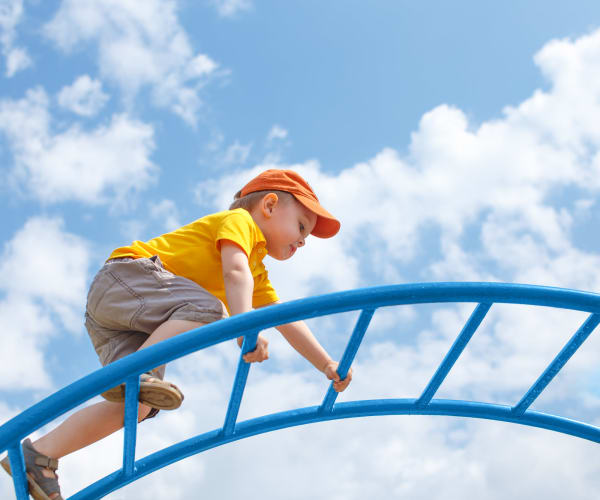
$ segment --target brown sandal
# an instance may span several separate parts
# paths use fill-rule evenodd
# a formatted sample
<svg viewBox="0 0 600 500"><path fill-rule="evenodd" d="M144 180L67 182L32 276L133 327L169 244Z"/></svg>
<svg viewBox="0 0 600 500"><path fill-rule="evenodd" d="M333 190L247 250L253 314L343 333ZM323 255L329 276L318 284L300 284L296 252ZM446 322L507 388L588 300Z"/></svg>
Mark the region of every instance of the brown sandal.
<svg viewBox="0 0 600 500"><path fill-rule="evenodd" d="M58 460L53 458L48 457L38 452L33 447L29 438L23 442L22 446L26 469L26 473L29 486L29 492L35 500L64 500L60 493L60 488L58 484L58 475L55 473L58 468ZM5 457L0 463L9 475L12 475L10 465L9 458ZM43 473L44 468L52 471L55 477L46 477ZM59 493L54 499L50 499L50 494Z"/></svg>
<svg viewBox="0 0 600 500"><path fill-rule="evenodd" d="M171 410L179 408L184 398L182 393L177 386L168 382L162 380L151 372L141 374L140 379L139 402L153 408L161 410ZM113 402L124 402L125 398L125 382L100 394L107 400Z"/></svg>

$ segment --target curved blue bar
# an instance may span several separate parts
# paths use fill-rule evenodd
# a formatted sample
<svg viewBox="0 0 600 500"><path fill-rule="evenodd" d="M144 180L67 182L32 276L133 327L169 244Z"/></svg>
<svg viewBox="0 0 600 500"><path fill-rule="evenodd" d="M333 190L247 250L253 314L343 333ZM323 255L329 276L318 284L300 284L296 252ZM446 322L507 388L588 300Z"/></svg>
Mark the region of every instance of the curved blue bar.
<svg viewBox="0 0 600 500"><path fill-rule="evenodd" d="M90 374L32 406L0 427L0 452L15 448L22 439L52 420L126 379L135 386L132 378L152 368L218 343L242 336L248 336L253 341L260 330L298 320L355 310L364 311L346 350L343 368L347 370L364 334L373 311L380 307L397 305L453 302L466 302L479 304L476 318L470 320L432 379L422 398L364 401L333 404L336 395L328 393L323 405L290 411L237 423L237 412L243 393L247 371L240 360L241 369L234 385L224 427L182 442L134 462L135 438L133 410L128 419L129 429L125 447L124 467L80 492L71 498L97 498L166 465L209 448L254 435L286 427L333 419L392 414L444 415L493 419L544 428L591 440L600 443L600 429L587 424L528 410L523 405L518 412L511 407L482 403L430 399L474 333L488 308L494 303L524 304L587 311L595 317L587 329L567 345L526 396L527 401L541 392L550 380L593 330L600 310L600 295L588 292L540 286L497 283L419 283L413 284L375 287L323 295L272 306L216 322L182 334L126 357Z"/></svg>
<svg viewBox="0 0 600 500"><path fill-rule="evenodd" d="M529 410L521 418L516 418L508 406L474 402L447 400L433 400L425 407L418 405L416 399L385 399L348 402L336 404L331 412L324 413L316 406L287 411L265 416L238 423L234 434L225 436L217 430L211 431L171 446L148 456L136 462L136 470L134 477L125 479L119 471L109 475L73 496L68 500L91 500L97 498L99 494L107 494L168 465L180 460L222 445L264 433L286 428L337 419L391 415L432 415L479 418L508 422L541 428L572 435L600 443L600 428L563 418Z"/></svg>

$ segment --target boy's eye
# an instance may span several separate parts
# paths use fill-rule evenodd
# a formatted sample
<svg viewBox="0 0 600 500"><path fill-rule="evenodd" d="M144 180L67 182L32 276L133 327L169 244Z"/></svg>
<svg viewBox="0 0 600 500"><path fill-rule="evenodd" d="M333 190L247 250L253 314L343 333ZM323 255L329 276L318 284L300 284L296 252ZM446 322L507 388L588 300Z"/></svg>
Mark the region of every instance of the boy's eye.
<svg viewBox="0 0 600 500"><path fill-rule="evenodd" d="M301 223L299 224L301 233L304 233L304 229L305 229L303 224Z"/></svg>

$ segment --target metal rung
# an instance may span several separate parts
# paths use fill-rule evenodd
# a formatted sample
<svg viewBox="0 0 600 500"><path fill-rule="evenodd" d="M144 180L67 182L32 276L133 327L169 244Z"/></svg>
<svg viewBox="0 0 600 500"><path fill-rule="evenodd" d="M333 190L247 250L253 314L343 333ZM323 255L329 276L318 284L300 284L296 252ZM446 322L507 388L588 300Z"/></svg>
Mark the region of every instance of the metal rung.
<svg viewBox="0 0 600 500"><path fill-rule="evenodd" d="M449 351L440 365L424 391L417 401L417 406L425 406L429 403L452 368L460 355L485 317L492 304L490 303L480 303L473 312Z"/></svg>
<svg viewBox="0 0 600 500"><path fill-rule="evenodd" d="M337 369L338 374L342 380L345 379L352 363L375 311L374 309L364 309L361 313ZM337 393L333 387L333 383L331 383L321 406L321 411L330 412L337 397Z"/></svg>
<svg viewBox="0 0 600 500"><path fill-rule="evenodd" d="M238 414L250 367L250 363L244 362L243 357L246 353L253 351L256 347L258 335L259 331L255 333L247 335L244 338L237 369L230 398L223 428L223 433L227 436L233 433Z"/></svg>
<svg viewBox="0 0 600 500"><path fill-rule="evenodd" d="M552 362L548 366L543 373L512 410L515 415L523 415L526 410L536 399L563 367L581 345L593 331L600 322L600 314L592 314L586 320Z"/></svg>
<svg viewBox="0 0 600 500"><path fill-rule="evenodd" d="M131 476L134 472L134 468L136 444L138 417L138 408L140 381L140 377L136 375L127 379L126 384L124 412L124 437L123 460L123 471L126 476Z"/></svg>

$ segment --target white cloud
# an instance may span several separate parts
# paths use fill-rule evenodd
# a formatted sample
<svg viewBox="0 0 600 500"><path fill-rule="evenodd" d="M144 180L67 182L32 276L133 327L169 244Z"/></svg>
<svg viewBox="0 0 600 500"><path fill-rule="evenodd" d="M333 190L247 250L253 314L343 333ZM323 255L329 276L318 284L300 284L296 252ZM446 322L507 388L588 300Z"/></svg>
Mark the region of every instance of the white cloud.
<svg viewBox="0 0 600 500"><path fill-rule="evenodd" d="M14 43L16 36L16 28L20 21L23 15L23 0L0 0L0 45L2 52L6 59L6 68L5 75L10 78L19 71L29 67L32 63L27 51L21 47L16 47Z"/></svg>
<svg viewBox="0 0 600 500"><path fill-rule="evenodd" d="M505 117L473 126L461 110L443 105L425 114L411 140L408 154L404 157L392 149L385 149L369 161L342 171L336 176L316 176L316 189L338 194L331 197L331 212L339 214L342 221L341 237L348 249L358 246L383 250L387 261L396 261L400 269L408 269L417 258L420 268L412 269L410 279L489 279L514 280L595 289L600 285L597 262L600 256L575 248L570 229L585 216L580 200L593 199L598 193L598 162L600 141L595 118L600 109L600 79L596 78L600 56L600 31L573 41L555 41L544 47L534 59L551 81L550 91L537 91L517 107L505 109ZM573 203L557 203L552 196L555 190L569 187L579 194ZM421 239L427 227L437 228L439 248L423 247ZM467 229L471 248L465 247Z"/></svg>
<svg viewBox="0 0 600 500"><path fill-rule="evenodd" d="M230 145L224 153L221 159L221 162L226 165L237 165L244 164L247 160L251 150L253 144L247 144L245 145L240 143L236 140L232 145Z"/></svg>
<svg viewBox="0 0 600 500"><path fill-rule="evenodd" d="M92 79L87 75L82 75L70 86L66 86L62 88L58 95L58 101L59 105L74 112L82 116L93 116L105 105L110 97L102 91L102 83L98 80Z"/></svg>
<svg viewBox="0 0 600 500"><path fill-rule="evenodd" d="M205 153L200 162L217 169L228 169L233 166L238 168L246 163L254 146L252 142L244 144L237 139L231 142L226 141L225 136L220 131L212 131L210 139L204 146Z"/></svg>
<svg viewBox="0 0 600 500"><path fill-rule="evenodd" d="M144 239L146 228L147 230L147 221L134 218L130 219L125 219L119 222L119 233L127 240L140 240Z"/></svg>
<svg viewBox="0 0 600 500"><path fill-rule="evenodd" d="M150 87L155 105L169 109L180 116L191 125L195 125L202 102L199 94L208 77L217 70L217 64L206 55L194 53L186 33L177 21L177 3L173 0L150 0L144 3L143 10L135 0L112 0L101 2L86 0L64 0L57 14L45 27L46 34L62 49L68 52L75 50L83 43L92 42L97 43L99 55L98 62L102 78L119 86L124 93L126 102L131 103L138 91L145 87Z"/></svg>
<svg viewBox="0 0 600 500"><path fill-rule="evenodd" d="M221 17L232 17L240 12L249 10L253 8L253 4L251 0L210 0L213 5Z"/></svg>
<svg viewBox="0 0 600 500"><path fill-rule="evenodd" d="M7 77L11 77L19 71L23 70L32 65L32 62L26 50L21 48L13 48L6 52L6 60L7 65L6 74Z"/></svg>
<svg viewBox="0 0 600 500"><path fill-rule="evenodd" d="M131 194L145 188L153 179L156 168L149 158L154 148L153 129L148 125L130 118L126 115L114 115L110 123L88 132L75 125L63 131L54 133L51 127L48 97L41 88L27 91L25 98L17 101L9 100L0 101L0 129L8 138L15 160L14 176L30 191L44 202L54 202L66 200L76 200L94 204L112 201L123 204Z"/></svg>
<svg viewBox="0 0 600 500"><path fill-rule="evenodd" d="M65 231L63 221L57 218L35 217L28 220L22 229L5 245L0 266L0 290L4 296L0 300L0 327L4 333L0 338L0 349L3 361L0 365L0 389L7 390L50 387L52 379L47 371L44 349L58 332L66 331L77 334L82 331L82 312L85 304L87 272L90 255L88 244L79 237Z"/></svg>
<svg viewBox="0 0 600 500"><path fill-rule="evenodd" d="M288 136L288 131L279 125L275 124L271 129L267 135L267 142L269 143L275 140L279 140L286 139Z"/></svg>
<svg viewBox="0 0 600 500"><path fill-rule="evenodd" d="M164 199L159 202L151 205L150 212L153 218L162 221L163 228L167 231L172 231L181 226L179 215L179 212L175 203L172 200Z"/></svg>
<svg viewBox="0 0 600 500"><path fill-rule="evenodd" d="M265 146L267 151L261 163L264 164L279 164L284 163L283 159L284 155L283 154L284 148L289 146L291 143L288 139L289 134L287 130L275 123L269 131L265 140Z"/></svg>

